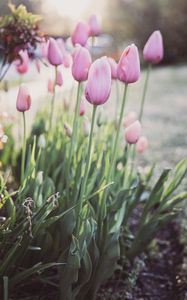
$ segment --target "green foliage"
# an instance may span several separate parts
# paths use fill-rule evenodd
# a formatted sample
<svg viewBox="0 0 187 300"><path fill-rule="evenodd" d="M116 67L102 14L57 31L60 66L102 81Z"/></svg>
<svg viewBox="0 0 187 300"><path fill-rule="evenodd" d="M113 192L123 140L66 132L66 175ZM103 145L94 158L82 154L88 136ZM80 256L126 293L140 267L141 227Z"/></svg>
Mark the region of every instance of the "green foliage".
<svg viewBox="0 0 187 300"><path fill-rule="evenodd" d="M18 193L15 208L19 211L14 218L14 224L21 222L21 226L15 227L17 236L14 232L14 245L3 259L6 263L1 276L9 277L9 287L19 286L20 282L39 268L44 269L50 267L59 269L58 278L50 279L50 284L55 286L58 282L60 299L94 299L101 284L109 278L117 267L117 263L120 257L132 260L144 252L162 226L174 218L179 211L178 206L187 196L186 192L176 194L176 189L186 174L187 168L187 160L181 161L174 170L164 170L160 177L152 188L149 183L153 173L153 168L149 169L147 173L138 173L127 164L128 155L126 147L124 151L118 151L118 158L115 166L113 181L108 184L104 183L109 166L110 148L106 152L103 140L111 140L113 133L113 124L105 125L105 136L99 137L95 131L94 142L97 146L92 154L92 161L89 173L82 209L78 216L79 194L84 174L85 158L85 148L88 141L81 133L81 123L79 130L80 134L74 151L70 169L70 183L67 184L66 170L70 144L70 138L66 136L60 122L47 135L45 132L44 120L47 114L40 114L36 120L29 142L24 183ZM136 228L131 228L131 219L136 209L141 209L141 215L137 222ZM16 270L24 267L24 271L16 275L13 270L7 270L11 260L11 265L17 264ZM30 213L30 222L27 216L25 223L20 219L25 212ZM104 189L108 189L108 194L105 204L102 203ZM40 145L40 135L45 135L45 144ZM55 266L54 262L64 265ZM50 195L56 195L51 201ZM77 232L77 223L81 223ZM22 233L27 227L27 234ZM17 237L23 235L21 241ZM44 272L44 280L48 273ZM20 264L19 259L24 256ZM101 205L104 209L101 214ZM65 113L63 119L67 118ZM32 138L35 131L36 136ZM42 265L38 265L40 261Z"/></svg>
<svg viewBox="0 0 187 300"><path fill-rule="evenodd" d="M14 60L18 58L19 51L27 49L28 50L32 48L36 48L37 43L41 41L42 34L39 30L38 24L42 18L27 11L25 6L20 5L16 8L14 4L9 4L10 11L10 15L5 15L0 18L0 44L3 57L3 67L6 63L11 64Z"/></svg>

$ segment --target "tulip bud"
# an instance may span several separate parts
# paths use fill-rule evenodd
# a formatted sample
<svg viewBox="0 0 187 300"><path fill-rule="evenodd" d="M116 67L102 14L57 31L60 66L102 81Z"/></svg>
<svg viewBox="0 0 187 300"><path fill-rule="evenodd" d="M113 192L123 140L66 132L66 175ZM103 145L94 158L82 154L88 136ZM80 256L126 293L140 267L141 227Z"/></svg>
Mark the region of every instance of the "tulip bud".
<svg viewBox="0 0 187 300"><path fill-rule="evenodd" d="M48 81L48 85L47 88L48 86L48 91L49 93L53 93L54 91L54 83L50 78Z"/></svg>
<svg viewBox="0 0 187 300"><path fill-rule="evenodd" d="M88 21L89 29L89 36L98 36L101 32L101 25L96 15L92 15L92 17L91 15Z"/></svg>
<svg viewBox="0 0 187 300"><path fill-rule="evenodd" d="M66 50L65 49L65 43L63 39L62 38L58 38L56 41L62 53L62 56Z"/></svg>
<svg viewBox="0 0 187 300"><path fill-rule="evenodd" d="M115 60L113 58L109 57L108 56L108 60L111 68L111 75L112 79L115 79L113 80L117 79L117 64Z"/></svg>
<svg viewBox="0 0 187 300"><path fill-rule="evenodd" d="M48 59L51 64L55 66L61 65L63 62L62 52L61 51L58 44L55 39L51 38L49 39L48 52Z"/></svg>
<svg viewBox="0 0 187 300"><path fill-rule="evenodd" d="M132 111L133 112L129 112L124 118L124 126L127 127L131 125L131 124L137 120L137 116L136 112Z"/></svg>
<svg viewBox="0 0 187 300"><path fill-rule="evenodd" d="M22 85L21 85L19 89L19 92L18 93L16 106L17 110L21 112L24 112L30 109L31 103L31 98L28 90L26 86Z"/></svg>
<svg viewBox="0 0 187 300"><path fill-rule="evenodd" d="M70 54L66 51L64 54L64 59L63 64L65 68L69 68L72 64L72 58Z"/></svg>
<svg viewBox="0 0 187 300"><path fill-rule="evenodd" d="M148 141L147 137L143 136L141 136L138 141L136 145L136 148L137 152L142 153L148 148Z"/></svg>
<svg viewBox="0 0 187 300"><path fill-rule="evenodd" d="M125 138L127 142L127 143L132 144L136 144L139 139L141 135L141 125L139 121L137 120L125 129Z"/></svg>
<svg viewBox="0 0 187 300"><path fill-rule="evenodd" d="M139 55L137 47L133 44L126 48L122 54L118 64L117 71L117 75L119 80L126 83L133 83L137 81L139 79L140 75L140 64Z"/></svg>
<svg viewBox="0 0 187 300"><path fill-rule="evenodd" d="M16 69L18 73L23 74L27 72L29 67L29 58L28 54L26 50L24 51L22 50L19 52L20 60L17 60L16 63Z"/></svg>
<svg viewBox="0 0 187 300"><path fill-rule="evenodd" d="M85 46L87 42L89 35L89 28L87 24L83 22L78 22L80 23L77 23L76 27L71 37L72 42L75 47L76 44L80 44L81 46Z"/></svg>
<svg viewBox="0 0 187 300"><path fill-rule="evenodd" d="M86 86L85 93L86 98L91 104L96 105L100 105L105 103L108 99L110 95L111 89L111 70L110 66L106 57L102 57L102 58L96 60L91 66L89 70L88 79Z"/></svg>
<svg viewBox="0 0 187 300"><path fill-rule="evenodd" d="M145 60L151 63L156 64L160 62L163 58L164 54L163 41L162 36L160 31L154 31L149 38L147 42L144 47L143 54Z"/></svg>
<svg viewBox="0 0 187 300"><path fill-rule="evenodd" d="M72 136L72 128L66 123L64 123L64 128L67 136L70 137Z"/></svg>
<svg viewBox="0 0 187 300"><path fill-rule="evenodd" d="M89 51L85 48L81 46L77 46L73 54L73 61L72 70L72 74L75 80L80 81L78 82L87 80L88 76L88 72L92 61L91 62L91 57Z"/></svg>
<svg viewBox="0 0 187 300"><path fill-rule="evenodd" d="M63 81L62 74L60 71L57 71L56 85L61 86L63 85Z"/></svg>
<svg viewBox="0 0 187 300"><path fill-rule="evenodd" d="M85 102L84 98L83 98L80 103L80 116L83 116L85 114L86 110Z"/></svg>

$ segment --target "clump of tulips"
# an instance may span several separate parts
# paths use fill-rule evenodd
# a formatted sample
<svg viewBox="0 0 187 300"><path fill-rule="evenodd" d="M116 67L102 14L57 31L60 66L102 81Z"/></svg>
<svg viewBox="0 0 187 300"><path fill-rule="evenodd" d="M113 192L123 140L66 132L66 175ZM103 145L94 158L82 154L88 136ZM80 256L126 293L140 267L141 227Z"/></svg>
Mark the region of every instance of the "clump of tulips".
<svg viewBox="0 0 187 300"><path fill-rule="evenodd" d="M143 135L142 120L150 67L146 76L140 108L139 117L133 112L126 114L126 103L128 96L128 88L140 79L140 66L138 48L133 44L125 48L117 64L112 58L102 57L92 61L87 40L92 39L92 47L95 39L101 32L101 27L95 15L86 23L82 22L78 23L72 35L73 52L71 70L77 92L74 112L67 102L63 110L56 100L58 96L57 90L64 85L60 66L67 67L63 60L68 57L66 46L61 42L52 38L49 39L45 58L54 70L54 78L48 82L48 90L51 96L51 105L47 112L39 113L34 122L30 136L26 130L27 115L32 108L31 101L32 96L25 85L20 86L17 99L17 110L23 115L23 145L16 157L21 157L11 175L18 174L15 169L21 169L20 176L16 180L19 184L16 192L10 191L1 177L0 235L4 238L0 242L0 273L1 279L0 290L6 300L9 294L16 294L21 284L32 285L31 277L42 284L55 288L55 296L62 300L79 299L83 300L95 299L99 287L114 273L120 256L130 261L133 267L134 258L141 255L153 239L160 228L175 217L180 202L187 198L187 191L177 194L176 189L187 172L187 160L180 161L174 170L164 170L160 177L152 187L149 183L154 169L139 173L135 158L137 153L143 153L148 146L148 139ZM149 65L159 63L163 57L163 46L161 32L155 31L146 43L143 54ZM123 98L116 101L115 116L106 123L97 108L110 101L112 81L121 81L124 87ZM132 232L130 223L134 210L138 206L142 210L136 230ZM87 109L91 109L91 119ZM35 274L40 270L40 278ZM113 108L108 113L109 117Z"/></svg>

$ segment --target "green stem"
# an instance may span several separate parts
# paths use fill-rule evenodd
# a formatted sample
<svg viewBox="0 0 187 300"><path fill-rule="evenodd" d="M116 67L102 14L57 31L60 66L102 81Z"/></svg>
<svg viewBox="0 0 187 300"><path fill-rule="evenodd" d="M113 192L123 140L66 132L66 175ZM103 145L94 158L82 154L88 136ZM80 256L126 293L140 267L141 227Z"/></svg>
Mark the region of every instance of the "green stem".
<svg viewBox="0 0 187 300"><path fill-rule="evenodd" d="M124 93L121 107L119 120L118 124L115 138L112 151L110 168L107 175L106 180L106 184L108 184L112 178L115 164L116 162L116 157L118 145L119 140L119 136L121 127L124 114L124 110L127 97L128 85L129 84L125 84ZM108 190L110 189L108 189L104 191L104 192L101 204L101 208L100 213L101 211L100 222L102 218L105 210L105 206L106 198L108 194Z"/></svg>
<svg viewBox="0 0 187 300"><path fill-rule="evenodd" d="M151 64L149 64L147 69L146 74L144 86L143 91L141 102L140 112L139 115L139 120L141 121L142 119L144 107L146 95L147 94L147 90L149 78L151 68Z"/></svg>
<svg viewBox="0 0 187 300"><path fill-rule="evenodd" d="M128 169L129 165L128 163L130 156L130 146L128 143L125 148L126 162L125 160L124 175L123 184L124 188L127 188L128 186Z"/></svg>
<svg viewBox="0 0 187 300"><path fill-rule="evenodd" d="M115 79L114 82L115 82L116 92L116 96L115 111L115 121L117 125L118 114L119 100L119 83L117 79Z"/></svg>
<svg viewBox="0 0 187 300"><path fill-rule="evenodd" d="M127 97L128 85L129 84L125 84L124 93L121 109L120 114L119 120L118 124L115 138L113 146L111 160L111 165L108 174L107 179L107 183L109 182L113 173L114 166L115 166L117 150L118 146L119 139L119 135L123 118L124 114L124 110Z"/></svg>
<svg viewBox="0 0 187 300"><path fill-rule="evenodd" d="M1 71L0 78L0 82L3 80L11 65L12 64L8 64L7 68L5 69L3 73Z"/></svg>
<svg viewBox="0 0 187 300"><path fill-rule="evenodd" d="M75 143L77 136L77 128L78 130L77 121L79 116L80 106L80 101L81 97L80 96L81 86L81 82L78 83L77 95L75 111L73 123L73 128L71 140L69 155L67 169L67 177L66 175L67 180L67 184L68 194L69 192L69 188L70 174L70 169L73 153L74 150L75 152L74 145L75 147Z"/></svg>
<svg viewBox="0 0 187 300"><path fill-rule="evenodd" d="M23 144L22 153L21 168L21 183L23 183L24 176L25 170L25 164L26 148L26 125L25 112L23 112Z"/></svg>
<svg viewBox="0 0 187 300"><path fill-rule="evenodd" d="M8 277L6 276L3 277L4 290L4 294L3 298L4 300L8 300L9 299L8 294Z"/></svg>
<svg viewBox="0 0 187 300"><path fill-rule="evenodd" d="M88 148L87 151L86 160L85 171L81 187L81 189L79 201L78 210L78 215L77 213L78 219L76 229L76 236L77 236L79 232L80 222L80 215L82 208L85 191L88 178L90 168L91 160L92 141L93 139L93 132L95 120L97 106L93 106L92 119L91 124L91 128L89 138Z"/></svg>
<svg viewBox="0 0 187 300"><path fill-rule="evenodd" d="M130 188L131 184L132 177L134 168L135 156L136 152L135 149L136 151L135 145L130 145L129 149L131 153L131 163L129 172L128 181L128 188Z"/></svg>
<svg viewBox="0 0 187 300"><path fill-rule="evenodd" d="M54 105L56 92L56 88L57 72L57 66L55 66L55 76L54 89L51 101L51 107L50 116L49 129L49 133L50 133L52 126L53 119L54 109Z"/></svg>

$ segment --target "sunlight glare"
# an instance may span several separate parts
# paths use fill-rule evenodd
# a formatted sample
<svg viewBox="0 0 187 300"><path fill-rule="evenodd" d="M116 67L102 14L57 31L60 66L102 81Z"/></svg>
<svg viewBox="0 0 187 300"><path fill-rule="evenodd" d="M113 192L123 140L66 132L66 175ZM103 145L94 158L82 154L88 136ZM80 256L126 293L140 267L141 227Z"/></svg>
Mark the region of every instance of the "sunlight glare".
<svg viewBox="0 0 187 300"><path fill-rule="evenodd" d="M48 11L53 10L55 10L58 14L62 16L66 16L75 19L80 18L89 6L90 4L93 0L52 0L54 1L49 0L45 0L45 7Z"/></svg>

